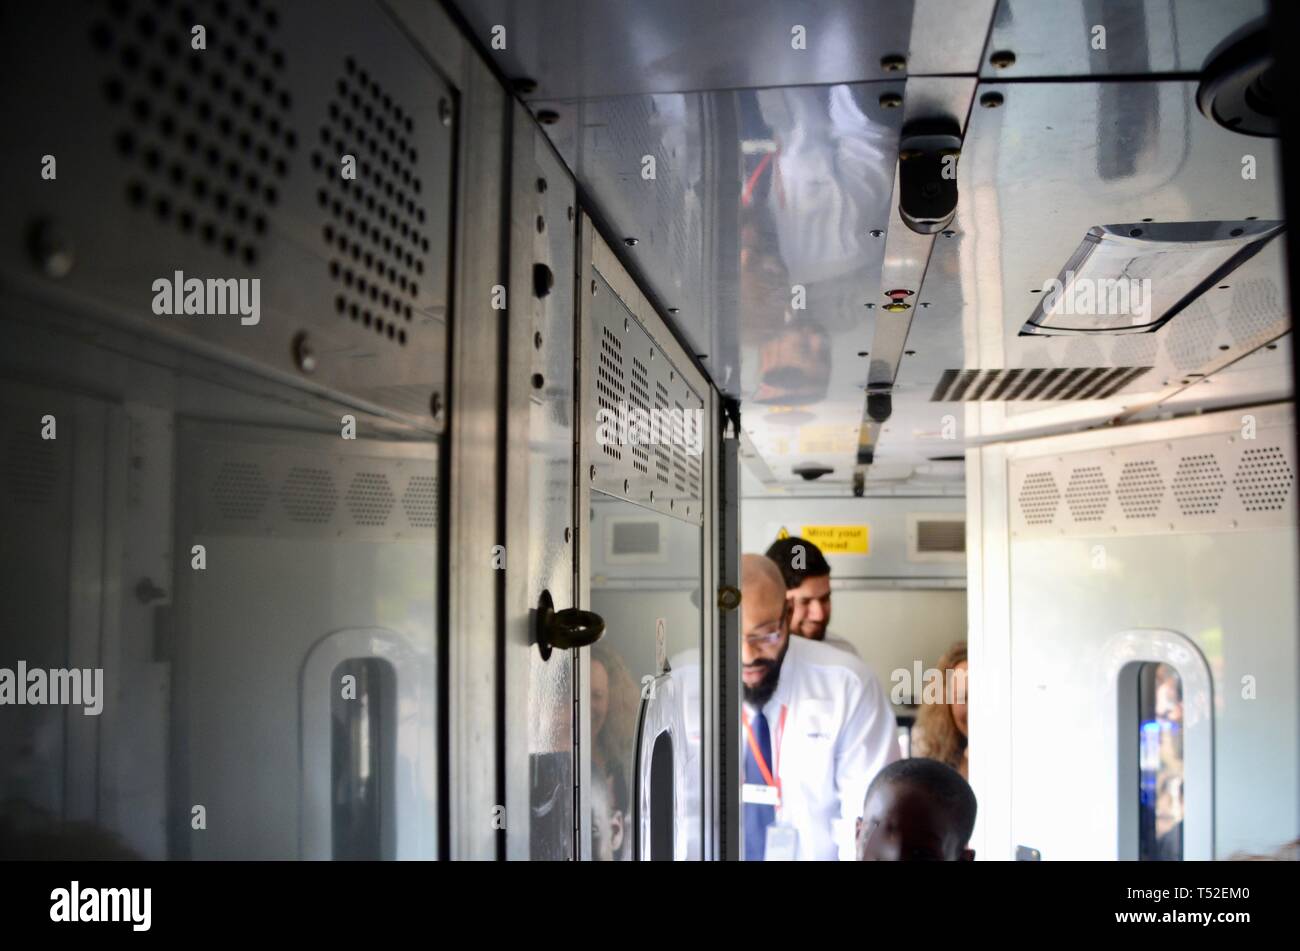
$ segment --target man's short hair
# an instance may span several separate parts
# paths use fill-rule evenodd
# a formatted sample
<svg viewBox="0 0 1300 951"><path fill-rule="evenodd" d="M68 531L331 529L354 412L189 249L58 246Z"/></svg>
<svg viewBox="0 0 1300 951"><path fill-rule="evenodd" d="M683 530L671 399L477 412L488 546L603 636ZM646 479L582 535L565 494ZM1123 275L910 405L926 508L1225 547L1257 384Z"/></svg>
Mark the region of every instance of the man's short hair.
<svg viewBox="0 0 1300 951"><path fill-rule="evenodd" d="M766 556L776 563L782 575L787 590L798 588L808 577L822 577L830 575L831 569L822 552L814 543L797 536L792 536L775 541L767 550Z"/></svg>
<svg viewBox="0 0 1300 951"><path fill-rule="evenodd" d="M977 800L969 784L957 770L937 760L915 757L896 761L883 768L872 781L864 799L863 811L875 790L883 784L908 785L925 790L940 806L950 819L964 847L968 844L976 822Z"/></svg>

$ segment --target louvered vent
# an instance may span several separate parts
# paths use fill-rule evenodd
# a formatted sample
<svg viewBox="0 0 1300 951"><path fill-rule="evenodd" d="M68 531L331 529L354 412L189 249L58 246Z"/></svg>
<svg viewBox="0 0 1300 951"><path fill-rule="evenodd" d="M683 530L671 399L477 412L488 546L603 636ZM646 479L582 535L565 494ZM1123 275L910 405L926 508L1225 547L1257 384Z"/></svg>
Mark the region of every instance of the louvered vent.
<svg viewBox="0 0 1300 951"><path fill-rule="evenodd" d="M617 417L620 411L620 404L626 403L626 387L623 366L622 340L607 327L601 327L600 352L596 383L598 402L600 408L612 413ZM600 444L604 454L616 460L621 460L622 454L615 440L605 440Z"/></svg>
<svg viewBox="0 0 1300 951"><path fill-rule="evenodd" d="M1116 489L1116 495L1122 512L1127 519L1151 519L1158 513L1165 489L1158 467L1154 461L1149 459L1125 462Z"/></svg>
<svg viewBox="0 0 1300 951"><path fill-rule="evenodd" d="M128 204L139 213L152 214L159 222L250 266L259 261L268 224L261 208L277 206L298 140L289 120L292 102L285 83L285 55L279 43L277 6L268 0L170 3L108 0L103 17L92 26L90 42L105 69L104 96L119 121L114 148L132 170L124 188ZM197 23L205 26L206 49L192 49L191 30Z"/></svg>
<svg viewBox="0 0 1300 951"><path fill-rule="evenodd" d="M1110 489L1099 466L1073 468L1068 482L1065 495L1066 503L1072 517L1077 522L1101 521L1108 505Z"/></svg>
<svg viewBox="0 0 1300 951"><path fill-rule="evenodd" d="M1293 471L1282 449L1278 446L1244 449L1233 483L1244 508L1250 512L1283 510L1287 504L1294 479Z"/></svg>
<svg viewBox="0 0 1300 951"><path fill-rule="evenodd" d="M632 361L632 371L629 378L629 410L638 409L648 413L650 408L648 372L647 367L634 355ZM647 443L634 441L631 446L634 469L643 475L649 475L650 452Z"/></svg>
<svg viewBox="0 0 1300 951"><path fill-rule="evenodd" d="M7 491L12 500L24 504L44 505L53 500L60 471L57 441L42 439L33 421L13 425L7 441L4 465L4 474Z"/></svg>
<svg viewBox="0 0 1300 951"><path fill-rule="evenodd" d="M965 524L964 520L947 520L921 519L916 522L917 554L943 553L950 554L965 553L966 547Z"/></svg>
<svg viewBox="0 0 1300 951"><path fill-rule="evenodd" d="M1034 368L945 370L931 397L932 401L1085 400L1107 398L1119 392L1152 368L1121 366L1117 367L1067 368Z"/></svg>
<svg viewBox="0 0 1300 951"><path fill-rule="evenodd" d="M1032 525L1050 524L1054 519L1061 495L1051 472L1040 471L1029 473L1022 484L1019 501L1025 523Z"/></svg>
<svg viewBox="0 0 1300 951"><path fill-rule="evenodd" d="M1217 511L1226 483L1216 458L1211 452L1183 457L1178 464L1173 481L1172 491L1183 515L1212 515Z"/></svg>
<svg viewBox="0 0 1300 951"><path fill-rule="evenodd" d="M324 241L337 252L328 265L331 277L340 287L335 303L336 312L400 346L406 345L424 269L423 256L430 250L425 211L418 201L422 185L414 170L419 155L413 143L417 136L412 116L352 57L348 57L328 108L328 122L320 128L320 146L311 155L313 169L325 178L316 199L329 218L323 228ZM343 156L354 157L356 178L343 178Z"/></svg>
<svg viewBox="0 0 1300 951"><path fill-rule="evenodd" d="M657 483L667 486L670 484L671 464L671 451L661 440L654 448L655 456L655 476ZM662 381L656 380L655 385L654 408L660 410L665 410L669 408L668 397L668 392Z"/></svg>

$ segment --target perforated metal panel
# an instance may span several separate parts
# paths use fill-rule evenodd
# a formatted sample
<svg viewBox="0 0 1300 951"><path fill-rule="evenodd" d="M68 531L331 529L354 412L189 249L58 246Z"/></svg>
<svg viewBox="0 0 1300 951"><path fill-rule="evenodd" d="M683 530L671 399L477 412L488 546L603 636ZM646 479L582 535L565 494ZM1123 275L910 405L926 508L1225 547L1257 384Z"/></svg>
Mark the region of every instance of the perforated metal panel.
<svg viewBox="0 0 1300 951"><path fill-rule="evenodd" d="M590 443L588 476L596 490L648 506L695 524L702 520L702 456L692 450L701 449L709 429L702 399L670 361L664 350L595 269L589 288L592 325L588 334L595 350L591 392L586 394L584 413L592 418L583 421ZM617 431L618 420L631 420L634 413L664 421L653 432ZM602 420L615 424L602 430Z"/></svg>
<svg viewBox="0 0 1300 951"><path fill-rule="evenodd" d="M1019 459L1009 465L1013 533L1018 536L1099 534L1138 534L1246 530L1294 524L1295 516L1295 449L1289 428L1276 426L1254 429L1249 414L1243 414L1241 431L1064 455Z"/></svg>
<svg viewBox="0 0 1300 951"><path fill-rule="evenodd" d="M432 446L395 446L339 440L339 451L244 443L204 442L196 470L200 480L200 506L195 525L198 532L222 535L304 536L343 540L433 539L436 535L438 515L438 481ZM315 437L316 447L327 445L329 437Z"/></svg>
<svg viewBox="0 0 1300 951"><path fill-rule="evenodd" d="M432 431L442 424L431 412L431 396L444 389L455 112L453 91L376 1L308 5L281 0L195 0L177 4L146 0L97 0L83 4L26 4L7 19L0 46L11 75L0 94L6 116L0 171L12 182L30 182L6 200L6 218L15 224L0 239L0 271L7 280L139 330L329 392ZM259 281L259 320L244 324L239 313L155 314L155 280L175 281L178 272L184 281ZM32 244L36 232L64 251L71 269L57 277L44 270ZM57 161L57 179L42 183L37 162L46 153ZM347 159L355 160L355 178L344 178ZM48 82L51 63L59 64L58 83Z"/></svg>

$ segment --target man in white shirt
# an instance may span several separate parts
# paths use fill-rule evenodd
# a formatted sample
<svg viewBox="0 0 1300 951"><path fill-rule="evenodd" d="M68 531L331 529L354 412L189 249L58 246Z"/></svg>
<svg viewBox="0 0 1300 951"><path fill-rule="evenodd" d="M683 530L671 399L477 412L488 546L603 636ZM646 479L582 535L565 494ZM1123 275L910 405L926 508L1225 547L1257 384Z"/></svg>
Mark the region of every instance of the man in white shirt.
<svg viewBox="0 0 1300 951"><path fill-rule="evenodd" d="M880 686L855 656L814 640L791 636L784 581L774 562L763 556L748 554L742 557L742 674L744 701L742 733L744 784L742 797L744 824L743 856L747 860L780 859L835 860L842 853L851 855L854 828L869 784L879 770L899 757L895 717Z"/></svg>
<svg viewBox="0 0 1300 951"><path fill-rule="evenodd" d="M831 610L830 567L819 547L813 543L796 535L776 540L765 553L779 568L786 587L786 596L791 608L791 633L806 638L824 642L859 657L856 648L847 640L828 632Z"/></svg>

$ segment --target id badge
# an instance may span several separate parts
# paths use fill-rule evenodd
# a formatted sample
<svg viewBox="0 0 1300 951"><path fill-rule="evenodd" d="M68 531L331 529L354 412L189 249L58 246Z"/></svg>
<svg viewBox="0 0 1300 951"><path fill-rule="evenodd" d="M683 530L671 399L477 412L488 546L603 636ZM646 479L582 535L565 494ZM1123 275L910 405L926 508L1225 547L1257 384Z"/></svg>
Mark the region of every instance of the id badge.
<svg viewBox="0 0 1300 951"><path fill-rule="evenodd" d="M749 804L765 805L775 807L779 806L779 793L777 787L763 784L744 783L742 790L742 802Z"/></svg>
<svg viewBox="0 0 1300 951"><path fill-rule="evenodd" d="M793 826L777 824L768 825L766 830L765 861L795 861L797 854L797 831Z"/></svg>

